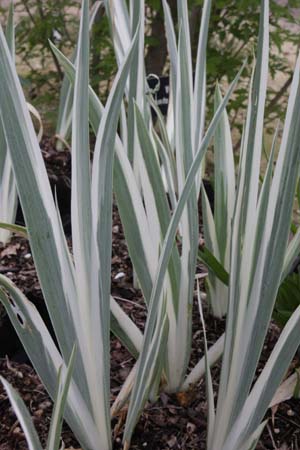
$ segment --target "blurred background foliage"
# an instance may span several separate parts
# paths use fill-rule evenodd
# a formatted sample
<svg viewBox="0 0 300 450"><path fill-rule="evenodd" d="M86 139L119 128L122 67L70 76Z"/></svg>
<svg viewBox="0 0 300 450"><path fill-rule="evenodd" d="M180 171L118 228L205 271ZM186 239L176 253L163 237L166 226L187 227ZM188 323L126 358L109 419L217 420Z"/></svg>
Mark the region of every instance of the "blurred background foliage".
<svg viewBox="0 0 300 450"><path fill-rule="evenodd" d="M65 54L70 56L75 45L78 30L80 1L76 0L15 0L16 20L16 45L18 69L30 100L41 112L48 123L54 127L59 91L63 74L49 47L48 40L51 39ZM226 82L234 77L246 56L251 60L257 39L260 0L214 0L210 24L209 41L207 56L208 96L208 104L211 108L214 87L217 79ZM271 127L275 118L281 118L283 106L291 80L293 64L286 50L288 43L295 55L299 42L299 30L297 26L297 8L300 8L300 0L273 0L270 6L271 38L270 75L272 79L279 72L282 76L277 83L270 83L267 111L267 122ZM108 23L104 14L104 9L100 7L91 36L91 83L102 98L107 96L110 83L116 70L113 48L110 40ZM147 73L168 74L168 61L161 0L146 0L147 32L146 42L147 52L145 60ZM247 82L252 68L249 63L247 73L229 106L233 124L239 128L239 116L243 110L248 93ZM191 36L195 56L203 0L189 0ZM176 18L177 0L169 0L172 13ZM4 14L6 9L2 0L0 8Z"/></svg>

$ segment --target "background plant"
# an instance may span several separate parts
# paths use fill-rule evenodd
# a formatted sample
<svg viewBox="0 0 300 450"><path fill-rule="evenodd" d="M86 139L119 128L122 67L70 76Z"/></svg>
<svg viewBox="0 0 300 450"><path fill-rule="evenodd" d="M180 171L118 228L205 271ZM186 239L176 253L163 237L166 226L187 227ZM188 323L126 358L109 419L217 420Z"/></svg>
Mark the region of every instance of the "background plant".
<svg viewBox="0 0 300 450"><path fill-rule="evenodd" d="M61 49L69 55L73 52L78 34L80 3L75 0L63 0L58 2L54 0L47 1L25 0L16 0L15 9L18 16L18 25L16 29L16 51L19 70L22 77L22 84L25 89L31 102L43 113L43 117L47 123L53 126L57 118L56 110L58 103L58 87L62 82L63 74L59 65L49 46L50 39ZM116 71L116 67L109 36L107 19L100 10L93 31L93 35L91 43L91 84L102 94L103 98L107 97L112 78ZM103 88L99 91L100 80ZM47 110L43 107L48 104Z"/></svg>
<svg viewBox="0 0 300 450"><path fill-rule="evenodd" d="M48 39L54 41L56 45L70 56L75 45L78 27L79 3L74 0L49 1L25 0L16 0L15 6L20 17L20 24L17 28L16 37L16 47L18 61L22 61L22 79L29 95L30 100L43 114L52 125L56 122L56 110L58 102L58 86L62 81L62 72L49 47ZM259 0L244 0L237 2L230 0L216 0L212 6L209 34L207 67L208 87L208 103L211 112L213 108L213 96L216 74L228 80L233 78L246 55L250 54L257 42L259 9ZM283 54L283 47L288 41L298 47L297 35L287 26L282 26L284 20L293 24L297 23L292 8L298 6L289 0L288 6L281 6L274 0L271 4L270 22L272 26L270 37L271 50L270 57L270 73L272 77L280 71L286 75L283 85L275 88L270 88L267 95L266 118L267 129L273 129L274 118L282 117L281 103L286 103L288 87L291 83L292 67ZM106 98L116 67L111 41L107 17L100 10L95 23L91 45L91 84L102 99ZM167 47L164 35L164 18L161 0L146 0L147 27L146 44L147 49L146 60L146 72L160 75L167 70ZM245 83L241 83L230 106L228 111L233 120L233 125L241 128L240 114L244 108L247 97L246 81L251 74L246 70L244 74ZM197 51L197 32L204 0L190 0L188 4L190 17L191 37L194 59ZM176 18L177 0L169 0L172 17ZM44 104L53 104L51 113L44 109Z"/></svg>

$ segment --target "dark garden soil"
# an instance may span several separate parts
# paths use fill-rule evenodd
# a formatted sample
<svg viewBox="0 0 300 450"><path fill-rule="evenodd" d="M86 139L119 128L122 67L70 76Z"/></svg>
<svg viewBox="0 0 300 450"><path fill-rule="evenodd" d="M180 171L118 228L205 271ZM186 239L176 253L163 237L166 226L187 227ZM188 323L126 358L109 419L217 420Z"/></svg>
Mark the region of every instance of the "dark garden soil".
<svg viewBox="0 0 300 450"><path fill-rule="evenodd" d="M148 404L135 428L131 449L165 450L170 449L196 450L205 449L207 408L205 392L205 384L202 379L190 393L178 395L161 394L155 403ZM30 411L43 446L45 446L51 417L52 403L38 377L29 362L2 308L0 311L0 374L16 387ZM145 322L146 310L140 292L132 287L132 270L117 210L114 206L113 218L112 285L112 292L119 303L142 330ZM28 242L21 237L14 237L6 247L0 247L0 272L12 279L37 307L47 323L49 323L39 284L34 267ZM257 448L261 450L268 449L295 450L300 448L300 401L293 398L267 414L269 421ZM42 147L52 187L56 189L66 234L70 236L70 218L69 214L70 196L70 157L68 152L58 153L53 149L52 140L44 140ZM28 448L23 433L2 387L0 385L0 450L23 450ZM111 341L111 400L113 401L135 361L116 339L112 336ZM193 328L193 345L190 366L194 366L203 354L203 335L195 302ZM224 321L217 320L211 316L206 305L205 315L209 346L224 332ZM122 436L125 412L113 421L114 450L122 449ZM261 364L266 360L279 335L279 329L272 324L269 331L263 353ZM63 431L63 440L66 448L79 446L69 428L65 425ZM218 386L219 366L213 369L212 374L216 392ZM19 210L18 221L22 224L22 216ZM292 367L300 363L295 359Z"/></svg>

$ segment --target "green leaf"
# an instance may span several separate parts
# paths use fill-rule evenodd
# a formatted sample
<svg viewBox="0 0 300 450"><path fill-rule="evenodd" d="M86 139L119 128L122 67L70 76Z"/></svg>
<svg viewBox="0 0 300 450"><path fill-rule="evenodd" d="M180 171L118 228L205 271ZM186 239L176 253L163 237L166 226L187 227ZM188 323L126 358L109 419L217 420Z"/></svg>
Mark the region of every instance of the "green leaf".
<svg viewBox="0 0 300 450"><path fill-rule="evenodd" d="M296 259L299 257L300 251L299 252L300 244L300 227L298 227L296 234L293 236L288 245L285 256L282 274L281 276L281 280L284 280L288 275L292 269Z"/></svg>
<svg viewBox="0 0 300 450"><path fill-rule="evenodd" d="M227 271L225 270L223 266L208 249L207 247L203 246L199 249L198 254L198 256L199 260L203 262L208 268L210 270L217 276L219 280L227 286L228 286L229 282L229 275Z"/></svg>
<svg viewBox="0 0 300 450"><path fill-rule="evenodd" d="M283 327L296 309L300 303L300 276L297 272L287 277L283 282L280 287L278 292L274 309L273 313L273 317L277 324L281 327Z"/></svg>

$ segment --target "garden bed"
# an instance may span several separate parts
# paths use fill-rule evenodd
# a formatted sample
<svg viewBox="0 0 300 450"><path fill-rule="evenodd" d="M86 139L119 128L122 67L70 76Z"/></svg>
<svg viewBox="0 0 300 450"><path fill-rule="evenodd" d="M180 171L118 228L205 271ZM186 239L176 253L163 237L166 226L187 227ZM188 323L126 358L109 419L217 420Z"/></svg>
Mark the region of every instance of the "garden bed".
<svg viewBox="0 0 300 450"><path fill-rule="evenodd" d="M132 442L132 449L166 450L171 449L206 449L206 413L207 409L205 389L205 383L202 379L192 391L184 394L174 395L161 394L155 403L147 405L136 427ZM45 445L50 422L52 404L39 379L32 368L5 314L1 310L0 335L0 374L15 386L22 396L32 415L43 445ZM140 291L132 287L132 269L123 233L116 206L114 206L113 218L112 283L112 293L121 306L140 328L144 327L146 311ZM29 245L25 238L13 237L10 243L4 248L0 248L0 272L10 277L36 306L50 326L34 266ZM300 401L292 399L269 412L269 421L257 449L298 449L300 444ZM43 153L52 187L56 189L64 226L71 246L70 227L70 156L67 152L59 153L54 150L52 141L47 139L42 142ZM23 433L18 423L4 391L0 385L0 450L18 449L22 450L27 448ZM131 356L112 335L111 342L111 401L115 399L134 362ZM194 366L203 354L203 335L196 303L193 312L193 345L190 366ZM210 346L224 331L225 322L213 318L209 311L208 306L204 305L208 342ZM114 449L121 449L123 427L126 410L117 418L113 420ZM263 352L262 363L266 360L278 338L279 330L275 325L271 325ZM64 426L63 439L66 447L79 447L70 430ZM218 365L212 372L215 392L217 392L219 372ZM19 211L18 222L22 223L22 216ZM294 364L300 363L295 360Z"/></svg>

